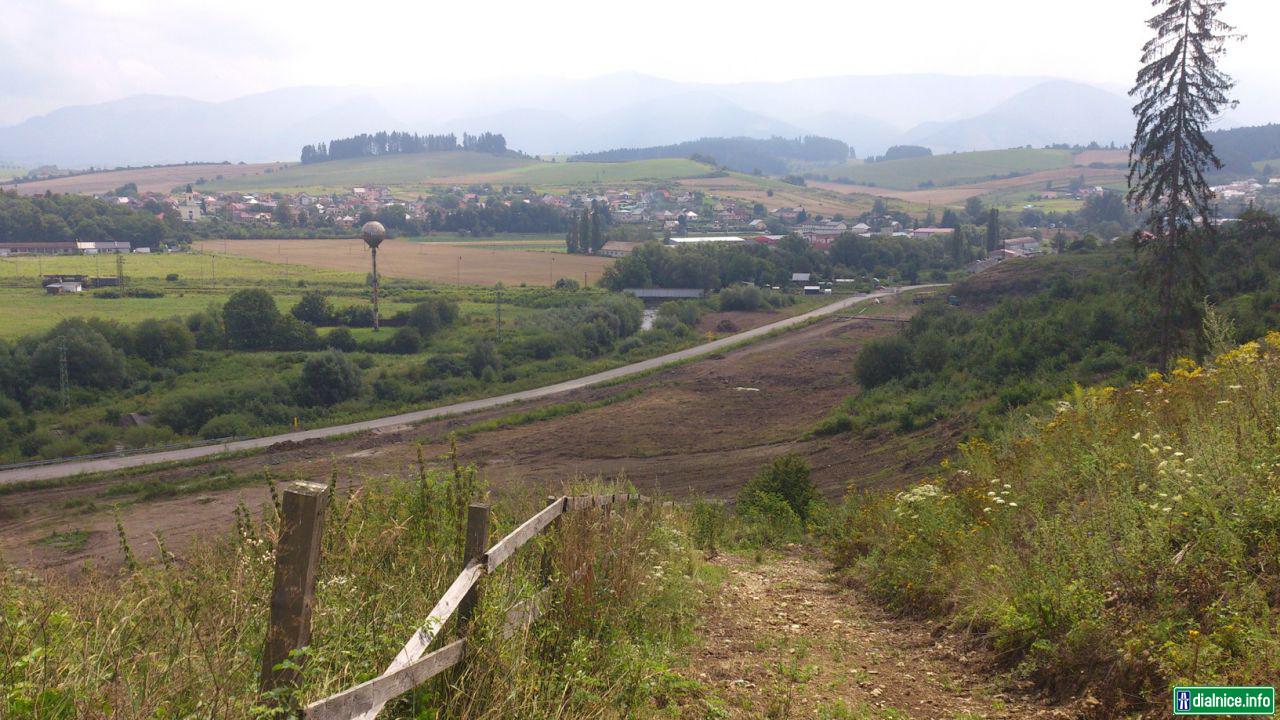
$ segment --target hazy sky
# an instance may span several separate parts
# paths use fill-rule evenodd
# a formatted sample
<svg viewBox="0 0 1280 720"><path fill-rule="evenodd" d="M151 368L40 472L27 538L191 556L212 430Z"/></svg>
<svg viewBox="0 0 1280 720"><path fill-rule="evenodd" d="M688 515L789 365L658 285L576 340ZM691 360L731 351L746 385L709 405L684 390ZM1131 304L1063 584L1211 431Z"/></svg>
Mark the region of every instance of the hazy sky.
<svg viewBox="0 0 1280 720"><path fill-rule="evenodd" d="M583 77L628 70L679 80L729 82L853 74L925 73L1043 75L1095 82L1117 90L1130 85L1146 30L1143 21L1152 11L1148 0L1082 0L1053 4L1028 0L793 0L783 3L647 0L623 3L579 0L458 2L407 1L319 2L217 0L195 3L182 0L4 0L0 15L0 126L65 105L99 102L141 93L169 94L214 101L285 86L350 84L383 85L451 79L534 76ZM1225 67L1237 77L1241 121L1280 120L1280 75L1274 68L1280 41L1280 0L1229 0L1225 18L1250 36L1232 48Z"/></svg>

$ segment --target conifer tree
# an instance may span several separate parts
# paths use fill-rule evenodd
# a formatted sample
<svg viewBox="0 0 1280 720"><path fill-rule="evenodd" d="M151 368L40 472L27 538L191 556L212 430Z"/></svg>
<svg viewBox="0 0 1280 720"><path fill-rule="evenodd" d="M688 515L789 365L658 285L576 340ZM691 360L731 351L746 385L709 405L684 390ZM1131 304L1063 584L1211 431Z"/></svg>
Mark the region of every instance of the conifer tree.
<svg viewBox="0 0 1280 720"><path fill-rule="evenodd" d="M601 210L596 201L593 201L591 213L590 234L590 244L593 252L597 252L603 245L603 232L602 225Z"/></svg>
<svg viewBox="0 0 1280 720"><path fill-rule="evenodd" d="M592 251L589 240L590 236L589 212L585 209L580 218L578 237L580 251L583 253L588 253Z"/></svg>
<svg viewBox="0 0 1280 720"><path fill-rule="evenodd" d="M999 214L999 210L993 207L989 212L987 227L986 244L986 248L988 252L996 251L1000 245Z"/></svg>
<svg viewBox="0 0 1280 720"><path fill-rule="evenodd" d="M1152 0L1159 12L1147 22L1155 36L1143 46L1142 65L1130 94L1136 98L1137 128L1130 155L1128 203L1143 216L1145 228L1134 234L1134 244L1141 261L1142 278L1153 294L1160 367L1165 370L1185 331L1199 326L1197 301L1201 296L1201 242L1212 233L1213 195L1204 173L1223 166L1203 132L1222 108L1235 106L1227 95L1235 83L1217 67L1227 41L1239 37L1230 26L1218 19L1226 0Z"/></svg>

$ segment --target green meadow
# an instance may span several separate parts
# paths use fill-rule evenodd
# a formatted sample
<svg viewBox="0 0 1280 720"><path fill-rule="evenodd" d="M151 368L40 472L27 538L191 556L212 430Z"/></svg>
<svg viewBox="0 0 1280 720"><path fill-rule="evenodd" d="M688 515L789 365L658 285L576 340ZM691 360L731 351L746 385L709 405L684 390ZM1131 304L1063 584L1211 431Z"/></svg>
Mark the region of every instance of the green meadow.
<svg viewBox="0 0 1280 720"><path fill-rule="evenodd" d="M1031 149L1012 149L940 155L867 164L851 164L840 167L828 167L814 170L830 177L855 183L904 190L916 189L927 183L937 186L954 185L1016 174L1024 174L1067 167L1073 164L1073 153L1067 150Z"/></svg>

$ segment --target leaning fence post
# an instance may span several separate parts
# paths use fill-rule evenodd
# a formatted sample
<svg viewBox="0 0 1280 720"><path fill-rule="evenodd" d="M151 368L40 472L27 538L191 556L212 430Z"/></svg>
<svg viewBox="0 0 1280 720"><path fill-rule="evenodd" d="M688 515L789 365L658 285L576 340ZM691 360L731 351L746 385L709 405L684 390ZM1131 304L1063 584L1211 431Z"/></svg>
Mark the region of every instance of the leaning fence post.
<svg viewBox="0 0 1280 720"><path fill-rule="evenodd" d="M552 543L554 542L555 534L561 519L557 517L551 521L544 534L543 548L541 560L540 577L542 587L547 587L550 583L553 572L553 566ZM562 500L558 496L548 495L546 499L546 506L549 507Z"/></svg>
<svg viewBox="0 0 1280 720"><path fill-rule="evenodd" d="M473 561L482 561L489 544L490 507L486 504L472 504L468 508L463 560L463 568ZM457 612L457 625L460 631L469 623L478 601L478 586L473 586L467 593L459 604Z"/></svg>
<svg viewBox="0 0 1280 720"><path fill-rule="evenodd" d="M323 526L323 512L327 497L327 487L319 483L299 481L290 484L285 490L282 503L280 533L277 546L273 588L270 603L270 618L265 642L260 679L260 689L264 694L287 685L296 685L299 679L297 667L280 667L296 651L310 643L312 613Z"/></svg>

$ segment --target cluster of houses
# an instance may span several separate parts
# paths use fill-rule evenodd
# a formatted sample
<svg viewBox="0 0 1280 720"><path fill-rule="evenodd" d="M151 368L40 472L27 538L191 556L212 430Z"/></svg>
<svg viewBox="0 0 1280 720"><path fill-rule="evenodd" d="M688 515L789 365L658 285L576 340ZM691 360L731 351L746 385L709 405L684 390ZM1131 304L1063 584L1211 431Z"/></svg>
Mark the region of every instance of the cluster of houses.
<svg viewBox="0 0 1280 720"><path fill-rule="evenodd" d="M1253 179L1240 180L1226 184L1214 186L1211 189L1219 199L1230 202L1250 203L1258 201L1261 195L1280 192L1280 178L1271 178L1263 182Z"/></svg>

